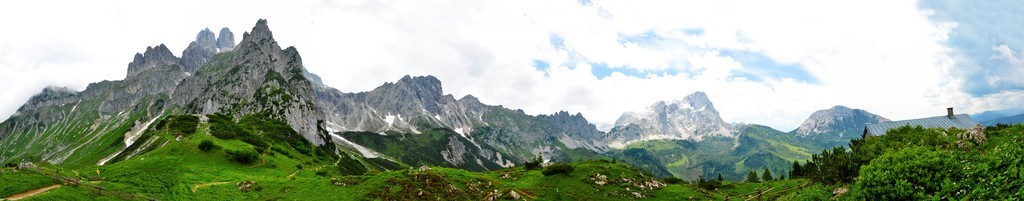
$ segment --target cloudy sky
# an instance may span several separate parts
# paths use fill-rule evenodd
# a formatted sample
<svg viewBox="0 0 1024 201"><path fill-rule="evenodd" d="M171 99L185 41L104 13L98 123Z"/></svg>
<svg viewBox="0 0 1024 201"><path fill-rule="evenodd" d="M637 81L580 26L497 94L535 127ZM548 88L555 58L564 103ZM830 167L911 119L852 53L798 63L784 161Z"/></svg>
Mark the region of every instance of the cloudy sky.
<svg viewBox="0 0 1024 201"><path fill-rule="evenodd" d="M37 0L33 1L3 1L0 8L0 104L0 120L14 113L27 99L49 85L65 86L82 91L89 82L123 79L132 56L148 47L164 43L179 55L200 29L230 27L237 40L260 18L266 18L280 45L297 47L308 69L324 78L326 84L347 92L365 91L408 75L436 75L443 83L444 91L459 97L472 93L484 103L522 109L531 114L545 114L560 111L579 112L603 129L608 129L623 111L640 110L657 101L679 99L698 90L706 92L726 121L763 124L785 131L793 130L813 111L839 105L860 108L893 119L943 115L947 106L968 113L1020 107L1024 96L1024 14L1022 1L814 1L542 0L293 1L181 1L151 2L147 1L99 2Z"/></svg>

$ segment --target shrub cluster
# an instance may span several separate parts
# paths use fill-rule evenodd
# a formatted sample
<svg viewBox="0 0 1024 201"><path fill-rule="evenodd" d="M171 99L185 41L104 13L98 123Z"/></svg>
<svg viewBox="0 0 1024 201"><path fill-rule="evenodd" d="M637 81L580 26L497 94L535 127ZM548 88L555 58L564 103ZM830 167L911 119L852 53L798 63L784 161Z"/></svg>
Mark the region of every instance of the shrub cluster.
<svg viewBox="0 0 1024 201"><path fill-rule="evenodd" d="M250 164L255 162L259 159L259 154L256 150L252 149L244 149L242 150L228 150L227 153L228 158L232 161L238 162L244 164Z"/></svg>
<svg viewBox="0 0 1024 201"><path fill-rule="evenodd" d="M205 151L209 151L214 149L218 149L219 147L219 145L217 145L213 142L212 141L207 139L208 140L203 140L198 146L198 148L205 152Z"/></svg>
<svg viewBox="0 0 1024 201"><path fill-rule="evenodd" d="M559 163L557 164L553 164L549 166L542 171L543 175L547 176L559 174L567 174L573 172L575 167L570 164L565 164Z"/></svg>
<svg viewBox="0 0 1024 201"><path fill-rule="evenodd" d="M539 169L541 166L542 161L543 163L541 156L538 155L537 157L532 160L525 163L524 166L526 170L532 170Z"/></svg>

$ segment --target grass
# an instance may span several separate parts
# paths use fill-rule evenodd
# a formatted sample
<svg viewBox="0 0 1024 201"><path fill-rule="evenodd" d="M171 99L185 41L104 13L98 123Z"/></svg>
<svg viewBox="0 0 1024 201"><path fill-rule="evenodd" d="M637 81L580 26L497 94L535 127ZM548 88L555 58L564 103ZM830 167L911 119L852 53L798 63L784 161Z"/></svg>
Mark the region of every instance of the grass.
<svg viewBox="0 0 1024 201"><path fill-rule="evenodd" d="M56 184L58 181L49 177L25 170L19 170L17 171L12 168L3 168L0 172L0 183L0 198L38 188Z"/></svg>

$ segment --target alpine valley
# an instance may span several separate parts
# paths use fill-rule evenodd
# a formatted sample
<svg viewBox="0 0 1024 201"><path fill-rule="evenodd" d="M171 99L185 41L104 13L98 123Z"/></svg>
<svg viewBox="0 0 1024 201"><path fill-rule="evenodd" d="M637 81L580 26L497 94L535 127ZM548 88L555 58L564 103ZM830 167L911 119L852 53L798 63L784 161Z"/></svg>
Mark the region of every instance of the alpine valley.
<svg viewBox="0 0 1024 201"><path fill-rule="evenodd" d="M794 131L784 132L763 125L725 122L706 93L696 92L677 100L657 101L642 111L624 112L610 131L600 131L580 113L559 112L545 115L531 115L517 109L485 104L471 95L456 97L444 93L441 82L433 76L407 76L365 92L343 92L324 84L319 76L305 69L298 48L278 45L265 19L261 20L236 43L233 33L225 27L218 33L203 29L178 57L161 43L133 56L123 80L95 82L80 92L62 87L48 87L23 104L14 115L0 124L0 163L27 167L35 173L3 173L11 181L24 181L21 185L5 186L0 193L5 196L61 182L77 184L75 188L62 187L37 199L159 199L163 200L264 199L315 200L328 199L524 199L577 200L646 198L671 199L694 190L684 186L667 186L660 179L675 178L692 181L719 176L730 181L743 181L749 172L767 170L776 175L788 175L794 161L807 161L816 153L839 146L847 146L851 139L859 138L865 124L890 121L867 111L839 106L816 111ZM565 176L547 177L559 173L560 163L570 168ZM539 166L548 167L543 172L534 170Z"/></svg>

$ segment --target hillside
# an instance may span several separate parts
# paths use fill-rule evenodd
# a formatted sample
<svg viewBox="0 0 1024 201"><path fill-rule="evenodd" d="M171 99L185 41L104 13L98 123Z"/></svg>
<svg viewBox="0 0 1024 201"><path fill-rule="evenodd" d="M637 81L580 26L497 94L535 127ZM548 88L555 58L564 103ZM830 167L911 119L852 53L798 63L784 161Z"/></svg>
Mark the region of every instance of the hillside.
<svg viewBox="0 0 1024 201"><path fill-rule="evenodd" d="M921 200L938 199L965 200L970 199L993 200L1019 199L1024 193L1020 170L1024 165L1024 144L1019 143L1024 139L1024 125L982 127L967 130L912 127L908 126L892 129L886 135L864 139L852 140L849 151L842 148L824 151L799 165L794 164L794 178L806 178L814 182L819 194L827 194L832 189L845 188L848 192L841 200L881 199L886 200Z"/></svg>
<svg viewBox="0 0 1024 201"><path fill-rule="evenodd" d="M303 140L292 140L276 133L289 133L284 122L250 116L238 123L224 122L219 115L210 115L204 119L194 116L176 116L162 119L142 136L165 145L126 160L102 166L89 166L71 169L38 162L38 167L24 169L4 168L0 175L6 181L21 181L0 183L0 197L59 182L53 179L59 176L65 185L32 197L39 200L92 198L101 200L118 199L196 200L267 199L303 200L310 199L357 200L371 197L381 199L436 199L477 200L491 198L512 199L516 193L520 198L548 200L596 200L642 198L656 198L665 184L628 165L601 160L543 167L531 170L522 167L506 168L489 172L477 172L432 166L412 167L383 160L366 159L354 154L343 154L339 157ZM353 163L368 164L369 169L347 165ZM556 169L570 167L560 174ZM347 163L335 163L335 161L351 161Z"/></svg>
<svg viewBox="0 0 1024 201"><path fill-rule="evenodd" d="M720 174L728 181L742 181L749 171L760 171L767 168L778 176L788 172L792 161L809 159L813 150L806 147L813 147L801 141L795 136L764 126L756 125L742 125L737 127L737 138L719 137L709 137L700 141L686 140L654 140L631 144L622 149L617 149L609 152L609 156L634 165L659 177L677 177L689 180L696 180L700 177L713 178Z"/></svg>

